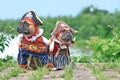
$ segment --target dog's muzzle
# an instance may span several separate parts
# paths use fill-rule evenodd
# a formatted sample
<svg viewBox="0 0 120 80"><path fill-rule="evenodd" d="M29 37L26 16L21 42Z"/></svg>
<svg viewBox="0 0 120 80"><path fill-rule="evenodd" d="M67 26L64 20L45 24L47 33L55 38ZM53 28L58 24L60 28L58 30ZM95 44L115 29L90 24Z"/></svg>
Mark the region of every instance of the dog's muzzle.
<svg viewBox="0 0 120 80"><path fill-rule="evenodd" d="M28 27L23 24L20 24L17 28L17 32L21 34L30 35L31 33Z"/></svg>
<svg viewBox="0 0 120 80"><path fill-rule="evenodd" d="M68 42L72 40L72 33L70 32L64 32L62 36L61 37L62 40L66 42Z"/></svg>

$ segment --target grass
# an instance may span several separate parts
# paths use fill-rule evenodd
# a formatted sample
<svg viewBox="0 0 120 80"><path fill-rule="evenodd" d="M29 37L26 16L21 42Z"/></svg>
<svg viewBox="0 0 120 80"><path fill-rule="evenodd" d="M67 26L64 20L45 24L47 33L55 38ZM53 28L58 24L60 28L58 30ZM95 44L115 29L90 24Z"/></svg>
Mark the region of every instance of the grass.
<svg viewBox="0 0 120 80"><path fill-rule="evenodd" d="M34 72L30 78L30 80L42 80L45 73L48 73L49 71L48 67L46 67L40 68L42 67L39 68Z"/></svg>
<svg viewBox="0 0 120 80"><path fill-rule="evenodd" d="M60 75L61 78L65 78L65 74L66 73Z"/></svg>
<svg viewBox="0 0 120 80"><path fill-rule="evenodd" d="M15 77L21 72L23 71L19 68L18 69L14 68L12 69L7 73L4 75L0 77L0 80L7 80L11 78L11 77Z"/></svg>
<svg viewBox="0 0 120 80"><path fill-rule="evenodd" d="M91 69L91 70L93 74L96 78L98 80L109 80L113 78L116 78L117 76L113 74L109 75L105 75L104 71L108 69L110 69L119 73L120 73L120 63L114 62L115 63L111 62L107 62L105 63L86 63L82 65L84 65ZM21 73L23 71L19 68L17 68L19 69L15 68L17 64L16 62L12 62L10 63L8 62L4 63L4 62L0 64L0 71L2 71L2 70L7 68L8 67L12 67L10 71L2 76L0 76L0 80L8 80L12 77L15 77ZM48 74L50 72L49 69L50 68L44 67L43 68L39 68L34 72L30 78L30 80L42 80L44 76L44 74ZM65 69L65 73L62 74L61 73L60 78L64 78L64 80L72 80L73 76L73 68L69 66L66 66ZM51 76L51 78L56 78L56 76Z"/></svg>
<svg viewBox="0 0 120 80"><path fill-rule="evenodd" d="M1 71L7 68L8 67L12 67L17 66L17 62L15 61L11 62L0 62L0 71Z"/></svg>
<svg viewBox="0 0 120 80"><path fill-rule="evenodd" d="M111 62L107 62L109 63L88 63L87 65L91 70L93 74L94 74L97 79L98 80L111 80L109 79L114 78L118 76L114 75L109 76L105 75L104 71L108 69L111 69L118 72L119 70L120 72L120 67L119 69L120 63L113 62L115 63Z"/></svg>
<svg viewBox="0 0 120 80"><path fill-rule="evenodd" d="M43 78L44 73L43 72L42 68L38 68L37 71L34 72L31 77L30 80L42 80Z"/></svg>
<svg viewBox="0 0 120 80"><path fill-rule="evenodd" d="M65 69L65 75L64 79L67 80L72 80L73 74L73 70L71 66L66 66Z"/></svg>
<svg viewBox="0 0 120 80"><path fill-rule="evenodd" d="M46 67L42 68L39 68L34 72L30 78L30 80L42 80L44 75L44 74L48 74L49 73L49 69ZM64 78L64 80L72 80L73 75L73 71L72 67L68 66L66 66L65 71L65 73L60 75L61 78ZM54 76L51 76L51 78L56 78L55 74Z"/></svg>
<svg viewBox="0 0 120 80"><path fill-rule="evenodd" d="M0 65L0 72L3 70L7 69L9 66L10 70L8 72L1 76L0 75L0 80L8 80L9 78L17 76L22 70L19 68L14 68L17 66L17 62L15 61L13 61L9 62L11 61L4 62L2 61Z"/></svg>

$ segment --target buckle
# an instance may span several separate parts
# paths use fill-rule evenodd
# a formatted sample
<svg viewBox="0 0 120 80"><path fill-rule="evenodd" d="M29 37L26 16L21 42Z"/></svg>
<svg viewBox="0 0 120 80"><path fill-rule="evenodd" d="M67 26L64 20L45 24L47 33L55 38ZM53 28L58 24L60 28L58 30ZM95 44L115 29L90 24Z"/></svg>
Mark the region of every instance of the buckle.
<svg viewBox="0 0 120 80"><path fill-rule="evenodd" d="M37 50L38 49L37 46L33 45L29 45L29 49L32 50Z"/></svg>

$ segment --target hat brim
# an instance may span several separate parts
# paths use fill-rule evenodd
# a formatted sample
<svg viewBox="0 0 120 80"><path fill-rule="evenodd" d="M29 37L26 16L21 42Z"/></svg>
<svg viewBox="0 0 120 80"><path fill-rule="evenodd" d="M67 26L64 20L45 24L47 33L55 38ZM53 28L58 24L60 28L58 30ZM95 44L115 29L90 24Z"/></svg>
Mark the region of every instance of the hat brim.
<svg viewBox="0 0 120 80"><path fill-rule="evenodd" d="M74 34L78 32L75 30L63 21L57 21L56 23L56 27L55 28L52 32L51 35L54 35L58 33L60 29L61 31L61 28L69 28L72 34Z"/></svg>

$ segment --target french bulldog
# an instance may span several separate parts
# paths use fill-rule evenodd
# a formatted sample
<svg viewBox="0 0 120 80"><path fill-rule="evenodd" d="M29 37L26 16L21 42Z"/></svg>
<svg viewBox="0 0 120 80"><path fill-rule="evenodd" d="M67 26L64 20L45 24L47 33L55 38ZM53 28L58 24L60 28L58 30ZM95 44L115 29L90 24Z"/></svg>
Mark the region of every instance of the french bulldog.
<svg viewBox="0 0 120 80"><path fill-rule="evenodd" d="M20 24L17 29L18 33L23 34L27 36L28 35L32 35L34 33L35 29L34 24L31 23L27 21L23 20L20 22Z"/></svg>
<svg viewBox="0 0 120 80"><path fill-rule="evenodd" d="M34 11L30 11L26 13L25 13L21 19L19 26L17 28L18 34L19 32L18 39L19 50L18 57L18 64L19 64L21 68L27 68L34 69L32 68L36 69L39 65L45 66L43 65L47 65L52 68L54 67L52 63L50 61L49 55L50 56L48 52L48 47L50 43L48 39L43 36L43 29L39 29L39 25L40 27L43 23L42 20L38 17Z"/></svg>
<svg viewBox="0 0 120 80"><path fill-rule="evenodd" d="M51 41L50 46L50 52L53 54L54 58L53 56L54 60L53 58L54 61L53 62L54 66L58 69L64 69L65 66L69 64L70 64L71 60L70 55L69 46L74 43L73 37L73 33L74 34L78 32L72 28L67 24L63 21L57 21L56 23L56 27L55 28L52 32L51 35L52 37L50 39L50 43Z"/></svg>

